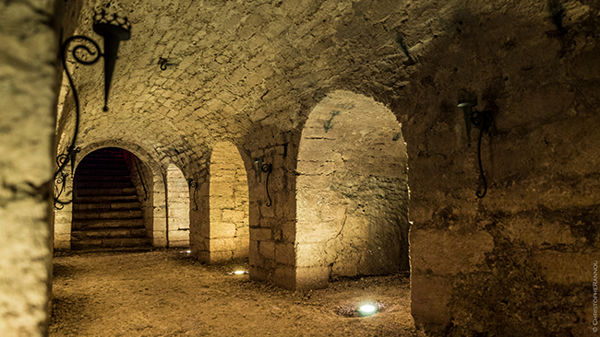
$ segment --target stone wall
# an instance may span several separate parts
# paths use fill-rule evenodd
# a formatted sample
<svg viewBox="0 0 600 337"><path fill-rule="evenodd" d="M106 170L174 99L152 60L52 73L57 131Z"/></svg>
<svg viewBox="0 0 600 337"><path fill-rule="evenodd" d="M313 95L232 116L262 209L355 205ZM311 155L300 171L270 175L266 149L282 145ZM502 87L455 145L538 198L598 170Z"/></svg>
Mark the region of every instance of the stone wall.
<svg viewBox="0 0 600 337"><path fill-rule="evenodd" d="M199 174L190 177L190 235L189 233L191 254L203 262L210 263L210 227L209 180L208 170L202 170Z"/></svg>
<svg viewBox="0 0 600 337"><path fill-rule="evenodd" d="M599 253L598 228L598 118L600 69L597 60L600 4L591 0L539 1L496 0L490 1L337 1L169 2L125 0L109 5L130 15L133 39L123 43L113 85L109 114L101 112L102 93L100 71L82 66L78 74L84 110L81 133L87 141L117 139L138 144L164 162L173 162L197 182L198 207L190 211L192 250L197 257L204 248L203 237L209 237L209 171L211 147L222 140L236 144L248 170L250 233L250 278L296 288L296 162L303 127L314 107L329 93L339 89L370 97L388 107L401 123L408 154L410 197L409 201L412 309L416 322L434 332L460 336L484 331L495 335L514 335L526 330L536 334L586 335L591 327L591 262ZM495 122L491 137L483 136L482 157L490 189L482 201L473 196L478 184L476 145L468 146L462 111L456 107L461 95L468 93L478 96L478 108L494 110ZM81 10L79 31L91 35L90 17L97 0ZM272 205L265 191L265 176L252 163L255 158L272 165L269 188ZM172 63L163 71L159 70L158 57L165 57Z"/></svg>
<svg viewBox="0 0 600 337"><path fill-rule="evenodd" d="M282 287L294 289L296 285L295 254L294 243L296 235L295 202L295 155L297 148L291 140L290 136L273 127L263 127L257 126L258 130L245 140L246 149L242 155L249 172L248 178L250 205L249 213L250 217L250 245L249 250L250 278L255 280L272 282ZM271 165L270 172L263 172L262 165Z"/></svg>
<svg viewBox="0 0 600 337"><path fill-rule="evenodd" d="M55 122L54 115L57 91L56 46L58 42L52 22L55 9L53 1L8 1L0 2L0 55L0 166L0 284L0 336L44 336L47 332L48 306L51 272L51 227L49 217L49 190L54 166L52 146Z"/></svg>
<svg viewBox="0 0 600 337"><path fill-rule="evenodd" d="M155 224L166 224L166 210L163 218L162 216L155 217L155 209L167 210L167 205L155 204L155 192L157 192L157 201L166 199L166 193L164 186L160 186L160 181L158 184L158 190L155 191L155 180L164 181L158 177L154 177L150 168L146 165L136 156L127 150L128 156L127 165L129 170L132 183L136 191L137 197L141 204L144 225L146 229L147 237L152 239L152 244L158 247L162 247L166 246L167 238L166 228L159 227L159 230L155 230Z"/></svg>
<svg viewBox="0 0 600 337"><path fill-rule="evenodd" d="M175 164L171 164L167 167L166 178L167 189L168 235L168 247L189 247L190 210L189 188L188 183L180 169Z"/></svg>
<svg viewBox="0 0 600 337"><path fill-rule="evenodd" d="M412 311L418 324L430 325L436 322L445 334L460 336L483 332L494 335L517 335L527 331L532 335L591 335L592 313L591 285L594 260L599 256L600 195L598 189L599 108L600 68L591 55L598 55L599 7L591 2L526 3L514 8L511 2L495 2L487 5L454 3L439 9L445 19L434 20L431 26L435 38L417 54L419 65L408 93L411 102L406 105L414 111L405 125L410 160L411 217ZM479 201L475 196L478 183L476 128L472 132L473 145L468 146L464 119L456 104L467 91L479 97L478 110L489 109L496 120L489 135L483 136L482 159L489 185L487 196Z"/></svg>
<svg viewBox="0 0 600 337"><path fill-rule="evenodd" d="M324 286L331 277L390 274L408 270L408 196L407 179L408 175L406 147L401 134L400 125L391 111L369 98L346 91L335 91L324 98L312 111L302 133L298 155L296 193L297 204L296 243L295 241L297 287Z"/></svg>
<svg viewBox="0 0 600 337"><path fill-rule="evenodd" d="M227 142L216 143L213 149L210 162L209 201L209 224L208 237L204 238L209 248L209 262L220 262L248 257L249 238L248 185L245 166L235 145Z"/></svg>

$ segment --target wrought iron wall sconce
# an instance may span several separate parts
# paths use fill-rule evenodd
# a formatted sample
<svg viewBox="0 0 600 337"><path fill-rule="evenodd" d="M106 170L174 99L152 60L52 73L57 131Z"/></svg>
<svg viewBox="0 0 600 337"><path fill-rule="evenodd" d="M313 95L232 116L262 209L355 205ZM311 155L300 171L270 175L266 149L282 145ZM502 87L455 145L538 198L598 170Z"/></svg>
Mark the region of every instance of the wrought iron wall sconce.
<svg viewBox="0 0 600 337"><path fill-rule="evenodd" d="M272 200L269 189L269 179L272 172L272 164L268 163L264 163L264 161L262 157L254 159L254 163L256 167L257 176L257 180L261 183L261 179L262 173L266 173L265 185L265 189L267 197L267 201L266 206L268 207L272 206Z"/></svg>
<svg viewBox="0 0 600 337"><path fill-rule="evenodd" d="M58 168L54 175L55 188L54 203L55 208L62 209L65 205L70 204L73 200L62 200L61 196L64 191L68 174L64 172L67 165L71 162L71 176L74 172L76 155L81 149L76 146L80 120L80 102L72 76L67 66L67 58L69 54L70 44L78 42L72 49L70 54L76 62L85 65L95 64L100 58L104 56L104 104L103 111L108 111L108 100L111 82L116 62L120 41L129 40L130 36L131 25L126 17L120 17L115 14L108 15L103 9L94 14L92 27L95 32L103 37L104 52L102 52L97 42L85 35L75 35L65 40L61 47L61 60L73 97L75 105L75 119L73 135L70 143L64 152L58 155L56 160Z"/></svg>
<svg viewBox="0 0 600 337"><path fill-rule="evenodd" d="M477 144L477 156L479 171L479 177L480 183L476 191L476 196L480 199L486 195L488 188L487 182L483 168L481 157L481 145L483 134L486 133L490 136L490 128L493 122L493 113L489 110L478 111L473 109L477 104L477 97L467 99L461 99L457 106L463 110L464 118L466 129L468 145L469 147L471 144L471 125L472 125L479 129L479 134Z"/></svg>
<svg viewBox="0 0 600 337"><path fill-rule="evenodd" d="M170 62L169 62L167 58L159 57L159 59L158 64L161 70L163 71L167 70L168 65L169 66L173 66L178 64Z"/></svg>
<svg viewBox="0 0 600 337"><path fill-rule="evenodd" d="M196 212L199 208L197 202L197 198L198 182L191 178L188 178L188 185L190 189L193 189L192 195L192 199L194 204L194 210L196 210Z"/></svg>

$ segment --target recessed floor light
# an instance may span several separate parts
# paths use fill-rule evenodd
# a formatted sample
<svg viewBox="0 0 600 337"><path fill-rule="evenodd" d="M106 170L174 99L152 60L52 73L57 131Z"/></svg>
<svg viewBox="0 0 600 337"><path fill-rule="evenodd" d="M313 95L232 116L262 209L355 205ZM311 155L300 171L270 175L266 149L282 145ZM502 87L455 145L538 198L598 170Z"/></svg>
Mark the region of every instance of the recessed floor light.
<svg viewBox="0 0 600 337"><path fill-rule="evenodd" d="M372 304L368 303L367 304L363 304L359 306L357 310L360 315L363 316L369 316L375 314L378 310L378 308L376 304Z"/></svg>
<svg viewBox="0 0 600 337"><path fill-rule="evenodd" d="M368 317L380 312L384 309L384 305L380 302L363 302L359 304L350 304L342 305L336 308L335 312L339 315L347 317Z"/></svg>

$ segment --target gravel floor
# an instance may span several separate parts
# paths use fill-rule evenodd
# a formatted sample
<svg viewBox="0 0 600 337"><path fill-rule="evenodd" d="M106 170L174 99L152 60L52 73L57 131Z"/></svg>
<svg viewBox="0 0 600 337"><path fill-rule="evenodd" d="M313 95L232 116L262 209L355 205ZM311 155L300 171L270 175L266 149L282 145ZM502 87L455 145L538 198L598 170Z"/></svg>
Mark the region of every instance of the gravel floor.
<svg viewBox="0 0 600 337"><path fill-rule="evenodd" d="M55 256L54 260L53 307L50 330L50 336L425 336L416 330L410 312L408 278L400 276L372 277L334 282L326 289L302 292L287 291L267 284L250 281L247 275L228 275L237 265L205 266L181 251L157 251L141 253L105 253ZM371 317L345 317L339 314L348 311L349 306L366 300L377 301L383 305L383 311Z"/></svg>

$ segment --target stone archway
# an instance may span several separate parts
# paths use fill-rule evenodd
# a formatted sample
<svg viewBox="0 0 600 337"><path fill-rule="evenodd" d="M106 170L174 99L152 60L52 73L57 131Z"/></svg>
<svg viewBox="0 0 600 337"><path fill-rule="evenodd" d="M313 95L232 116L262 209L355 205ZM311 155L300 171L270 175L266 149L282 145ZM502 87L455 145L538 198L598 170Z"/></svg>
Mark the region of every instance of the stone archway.
<svg viewBox="0 0 600 337"><path fill-rule="evenodd" d="M330 279L363 275L378 275L409 271L408 246L408 210L407 153L400 126L392 112L383 105L370 98L347 91L335 91L324 98L312 111L304 127L299 145L296 188L297 213L296 234L296 288L324 287Z"/></svg>
<svg viewBox="0 0 600 337"><path fill-rule="evenodd" d="M98 142L81 146L81 150L77 158L75 172L79 167L80 163L91 153L104 148L118 148L128 153L137 160L130 162L132 170L136 171L131 176L137 194L141 196L142 212L143 221L147 234L151 239L152 247L166 247L166 218L165 185L161 167L158 161L136 144L110 140ZM54 210L54 248L61 250L71 250L71 237L73 217L73 204L66 204L63 208ZM73 175L69 175L65 185L64 195L70 198L73 194Z"/></svg>
<svg viewBox="0 0 600 337"><path fill-rule="evenodd" d="M176 165L171 163L167 168L166 177L168 232L167 234L169 247L188 247L190 243L189 240L190 216L190 201L188 184L182 171Z"/></svg>
<svg viewBox="0 0 600 337"><path fill-rule="evenodd" d="M132 153L123 149L114 147L109 147L96 150L86 155L78 165L74 175L71 237L71 249L78 250L147 249L151 247L152 230L148 219L144 217L143 206L151 197L152 191L145 180L143 171L148 170L142 162Z"/></svg>

